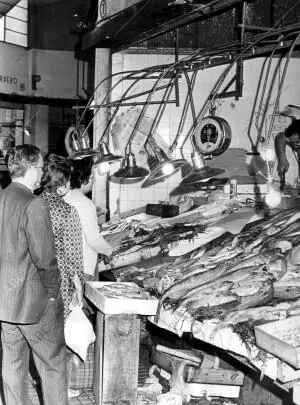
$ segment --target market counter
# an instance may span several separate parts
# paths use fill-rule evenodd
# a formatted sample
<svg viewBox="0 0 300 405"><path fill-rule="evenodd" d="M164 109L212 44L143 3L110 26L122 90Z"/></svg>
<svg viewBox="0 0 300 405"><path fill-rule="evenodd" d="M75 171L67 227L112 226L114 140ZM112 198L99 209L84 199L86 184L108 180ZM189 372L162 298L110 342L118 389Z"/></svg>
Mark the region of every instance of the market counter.
<svg viewBox="0 0 300 405"><path fill-rule="evenodd" d="M296 383L300 376L300 370L296 370L285 362L258 347L252 333L251 340L242 339L236 327L248 321L248 328L255 323L261 324L287 318L298 313L300 309L300 259L297 247L300 243L300 214L297 208L276 212L264 218L249 210L243 209L216 216L208 221L198 218L197 225L204 223L208 226L192 237L169 243L168 250L154 256L169 257L168 262L155 264L150 258L140 260L123 267L111 265L109 270L113 271L118 282L134 281L160 298L158 315L148 319L163 329L171 331L180 336L187 331L200 341L206 342L235 355L241 356L258 369L260 373L283 385ZM300 403L296 388L294 402ZM144 244L143 249L155 246ZM184 224L188 230L192 223ZM126 256L126 251L122 251L122 255Z"/></svg>

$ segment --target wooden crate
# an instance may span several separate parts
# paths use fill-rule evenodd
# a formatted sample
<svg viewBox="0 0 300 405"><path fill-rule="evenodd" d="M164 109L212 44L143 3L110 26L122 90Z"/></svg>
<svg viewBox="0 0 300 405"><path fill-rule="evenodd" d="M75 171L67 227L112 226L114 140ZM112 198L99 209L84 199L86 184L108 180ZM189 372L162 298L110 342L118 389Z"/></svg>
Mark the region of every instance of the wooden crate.
<svg viewBox="0 0 300 405"><path fill-rule="evenodd" d="M300 316L294 316L286 319L254 327L257 345L270 353L283 360L298 370L300 367Z"/></svg>
<svg viewBox="0 0 300 405"><path fill-rule="evenodd" d="M87 282L85 285L85 296L102 312L106 314L130 314L151 315L155 315L157 311L158 300L154 298L144 299L123 297L121 296L118 298L114 298L106 296L104 292L101 291L101 287L108 285L115 285L115 282ZM127 283L125 282L120 284L127 285L136 285L133 283Z"/></svg>

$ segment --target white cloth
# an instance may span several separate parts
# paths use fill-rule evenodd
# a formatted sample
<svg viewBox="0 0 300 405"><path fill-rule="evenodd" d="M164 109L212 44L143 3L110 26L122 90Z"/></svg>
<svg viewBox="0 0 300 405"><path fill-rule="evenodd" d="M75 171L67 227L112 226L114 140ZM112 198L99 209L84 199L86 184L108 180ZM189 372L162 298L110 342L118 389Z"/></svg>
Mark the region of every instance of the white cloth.
<svg viewBox="0 0 300 405"><path fill-rule="evenodd" d="M97 262L97 257L98 253L108 256L112 254L112 248L108 242L103 237L100 232L97 220L96 209L95 204L79 190L70 190L64 197L65 201L76 208L80 219L82 230L83 256L84 273L94 276Z"/></svg>

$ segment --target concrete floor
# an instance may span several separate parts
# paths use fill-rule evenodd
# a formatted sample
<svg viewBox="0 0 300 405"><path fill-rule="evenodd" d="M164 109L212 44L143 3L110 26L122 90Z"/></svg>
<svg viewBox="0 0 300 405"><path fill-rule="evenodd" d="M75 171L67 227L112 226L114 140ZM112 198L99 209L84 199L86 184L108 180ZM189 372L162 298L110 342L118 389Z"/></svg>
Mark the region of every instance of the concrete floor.
<svg viewBox="0 0 300 405"><path fill-rule="evenodd" d="M291 395L285 394L273 384L273 382L265 378L262 382L259 380L259 376L256 372L246 369L244 382L244 386L242 387L240 397L237 402L241 405L292 405ZM150 359L150 353L149 349L151 344L162 342L162 344L168 345L168 343L177 343L164 338L162 341L160 336L155 336L154 341L146 336L146 333L141 335L142 339L146 337L146 344L141 344L140 350L139 373L139 386L143 386L144 383L149 374L149 370L151 366ZM92 388L82 390L80 396L69 401L69 405L95 405L95 399L93 393ZM29 389L32 405L42 405L35 387L29 382ZM0 378L0 405L5 405L1 399L3 398L3 392L1 388L1 376ZM177 342L183 343L177 338ZM203 347L202 349L207 349L207 347ZM0 352L0 359L1 357L1 350Z"/></svg>
<svg viewBox="0 0 300 405"><path fill-rule="evenodd" d="M148 376L150 366L149 357L149 353L142 345L140 352L139 373L138 382L139 386L142 386L145 380ZM69 405L94 405L96 404L92 388L88 388L82 390L81 394L77 398L69 399ZM36 390L38 389L32 385L31 381L28 381L30 400L31 398L32 405L42 405L41 395L40 390ZM3 393L1 375L0 378L0 405L5 405ZM1 348L0 350L0 365L1 363Z"/></svg>

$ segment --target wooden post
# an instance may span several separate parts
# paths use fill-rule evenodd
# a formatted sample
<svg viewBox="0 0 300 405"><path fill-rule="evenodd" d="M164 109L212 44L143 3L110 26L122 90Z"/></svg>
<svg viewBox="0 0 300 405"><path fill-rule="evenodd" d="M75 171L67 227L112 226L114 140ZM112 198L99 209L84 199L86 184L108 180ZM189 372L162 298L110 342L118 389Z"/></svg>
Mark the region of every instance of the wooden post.
<svg viewBox="0 0 300 405"><path fill-rule="evenodd" d="M300 382L298 381L294 383L293 388L293 400L294 404L300 405Z"/></svg>
<svg viewBox="0 0 300 405"><path fill-rule="evenodd" d="M100 105L102 101L106 96L111 87L111 80L106 80L99 86L102 80L111 76L112 70L111 50L107 49L97 48L95 51L95 79L94 84L95 88L94 93L94 99L95 105ZM104 213L109 207L109 184L107 180L107 175L99 175L96 170L95 175L95 181L93 191L93 199L97 207L101 208ZM110 108L101 108L95 110L95 113L93 127L93 147L97 149L98 142L106 127L110 114Z"/></svg>
<svg viewBox="0 0 300 405"><path fill-rule="evenodd" d="M96 403L98 405L135 405L137 398L138 376L139 349L140 321L137 315L126 314L108 315L98 311L97 316L95 351L95 363L93 387Z"/></svg>

